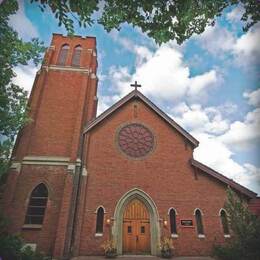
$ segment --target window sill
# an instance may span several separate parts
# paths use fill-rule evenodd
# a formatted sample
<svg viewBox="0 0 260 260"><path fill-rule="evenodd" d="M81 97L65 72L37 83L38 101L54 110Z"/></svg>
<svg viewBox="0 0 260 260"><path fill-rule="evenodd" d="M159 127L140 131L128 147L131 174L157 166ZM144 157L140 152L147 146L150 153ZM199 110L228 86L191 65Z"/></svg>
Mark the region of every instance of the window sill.
<svg viewBox="0 0 260 260"><path fill-rule="evenodd" d="M103 233L95 233L95 237L102 237L103 235Z"/></svg>
<svg viewBox="0 0 260 260"><path fill-rule="evenodd" d="M198 238L205 238L205 235L204 234L200 234L199 233Z"/></svg>
<svg viewBox="0 0 260 260"><path fill-rule="evenodd" d="M178 238L179 237L178 234L171 234L171 237L174 238Z"/></svg>
<svg viewBox="0 0 260 260"><path fill-rule="evenodd" d="M230 234L226 234L225 233L224 238L230 238L231 237Z"/></svg>
<svg viewBox="0 0 260 260"><path fill-rule="evenodd" d="M22 227L22 229L41 229L42 227L42 225L38 224L24 224Z"/></svg>

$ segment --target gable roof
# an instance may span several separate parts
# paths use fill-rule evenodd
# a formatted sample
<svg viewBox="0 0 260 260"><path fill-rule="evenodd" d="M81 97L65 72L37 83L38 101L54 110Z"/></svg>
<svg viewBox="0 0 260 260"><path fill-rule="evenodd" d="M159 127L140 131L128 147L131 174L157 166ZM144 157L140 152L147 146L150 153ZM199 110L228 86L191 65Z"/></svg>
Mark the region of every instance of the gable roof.
<svg viewBox="0 0 260 260"><path fill-rule="evenodd" d="M137 90L134 90L113 105L108 109L101 114L95 119L87 124L84 130L83 129L83 134L87 133L89 131L114 112L126 103L132 99L137 98L141 100L156 113L165 121L193 144L194 148L198 146L199 142L185 130L180 126L171 118L159 108L150 100Z"/></svg>
<svg viewBox="0 0 260 260"><path fill-rule="evenodd" d="M255 198L257 195L256 193L250 190L225 176L212 169L205 165L193 159L191 159L191 165L201 170L202 172L207 174L215 178L238 191L246 195L251 198Z"/></svg>

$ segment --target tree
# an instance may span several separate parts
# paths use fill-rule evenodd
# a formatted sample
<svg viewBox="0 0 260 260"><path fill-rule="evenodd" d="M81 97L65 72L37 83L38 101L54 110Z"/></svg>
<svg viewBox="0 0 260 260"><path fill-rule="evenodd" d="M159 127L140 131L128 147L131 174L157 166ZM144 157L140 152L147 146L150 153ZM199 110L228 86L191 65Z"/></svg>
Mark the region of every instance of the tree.
<svg viewBox="0 0 260 260"><path fill-rule="evenodd" d="M224 260L253 260L260 259L260 218L250 212L248 208L244 202L230 189L228 189L227 194L228 199L225 205L225 208L228 214L229 218L229 224L232 231L232 239L229 245L220 246L216 246L214 250L215 255Z"/></svg>
<svg viewBox="0 0 260 260"><path fill-rule="evenodd" d="M159 44L175 39L179 45L193 35L202 33L207 25L214 25L215 19L222 14L224 9L229 6L236 6L241 5L244 9L241 19L245 22L244 30L246 31L260 20L260 3L256 0L218 0L214 1L202 0L170 0L166 1L156 0L135 0L131 1L125 0L70 0L31 0L31 2L37 2L42 11L49 6L57 19L59 20L59 25L64 25L69 33L73 33L73 17L77 20L80 26L91 26L95 21L104 26L107 31L111 31L114 28L120 30L121 24L126 23L139 27ZM96 11L98 11L95 19L93 14Z"/></svg>
<svg viewBox="0 0 260 260"><path fill-rule="evenodd" d="M3 177L7 170L12 147L18 130L29 120L26 112L27 92L17 85L13 83L15 76L14 68L19 65L26 65L29 61L33 61L36 66L41 59L41 54L44 50L43 44L38 39L34 39L30 42L25 42L20 39L17 34L8 24L9 16L15 13L18 9L17 1L13 0L6 0L1 3L0 8L0 184L4 181Z"/></svg>
<svg viewBox="0 0 260 260"><path fill-rule="evenodd" d="M10 234L8 231L8 226L10 223L0 212L0 259L9 260L50 260L50 258L48 257L44 257L44 255L39 252L34 252L31 248L31 247L25 245L25 243L19 235L15 234Z"/></svg>

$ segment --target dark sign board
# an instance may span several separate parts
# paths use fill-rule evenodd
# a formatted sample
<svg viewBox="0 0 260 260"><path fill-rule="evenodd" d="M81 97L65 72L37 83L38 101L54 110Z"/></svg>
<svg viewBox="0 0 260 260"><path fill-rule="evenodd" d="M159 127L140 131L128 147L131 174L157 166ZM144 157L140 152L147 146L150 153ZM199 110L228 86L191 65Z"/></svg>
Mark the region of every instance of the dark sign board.
<svg viewBox="0 0 260 260"><path fill-rule="evenodd" d="M193 226L193 221L191 220L181 220L181 225L184 226Z"/></svg>

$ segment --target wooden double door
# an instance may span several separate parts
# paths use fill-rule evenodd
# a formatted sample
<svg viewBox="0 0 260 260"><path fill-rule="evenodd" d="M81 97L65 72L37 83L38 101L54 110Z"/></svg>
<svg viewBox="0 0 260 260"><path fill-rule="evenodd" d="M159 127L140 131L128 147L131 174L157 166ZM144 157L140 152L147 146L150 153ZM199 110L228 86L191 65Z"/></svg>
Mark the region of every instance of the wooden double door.
<svg viewBox="0 0 260 260"><path fill-rule="evenodd" d="M128 254L150 254L150 218L149 213L145 205L138 199L133 199L127 206L124 213L123 218L123 253Z"/></svg>

